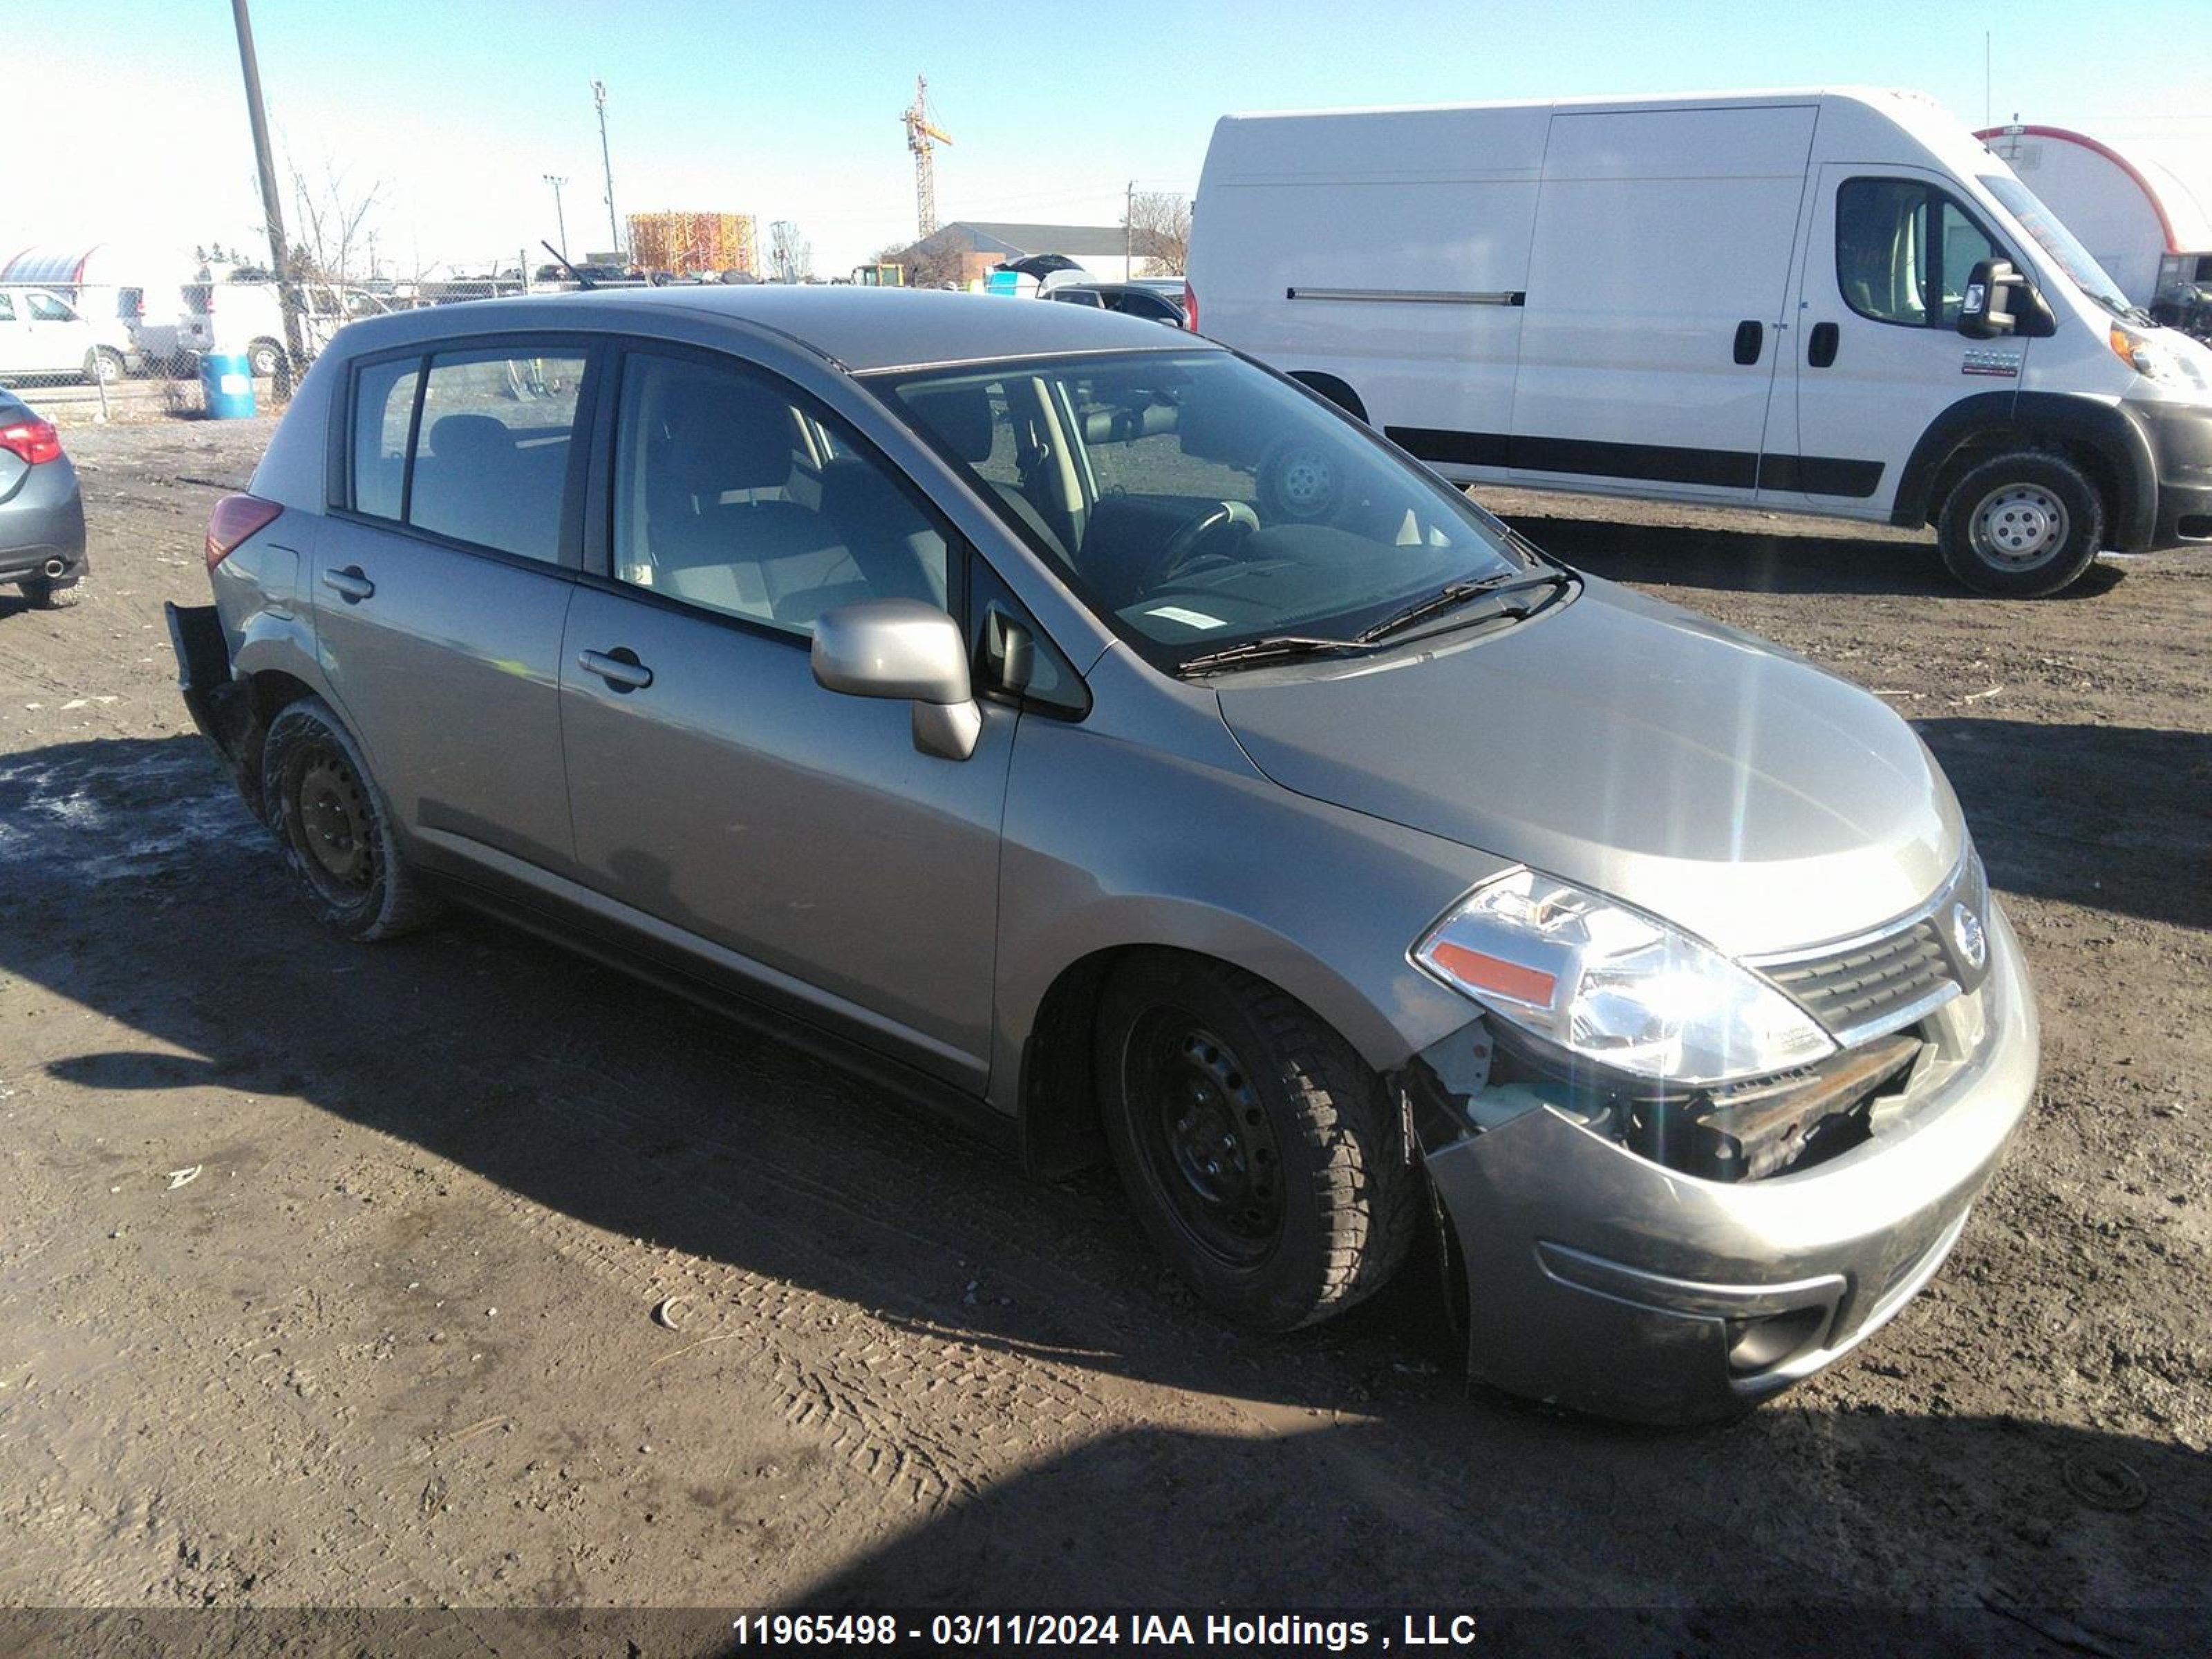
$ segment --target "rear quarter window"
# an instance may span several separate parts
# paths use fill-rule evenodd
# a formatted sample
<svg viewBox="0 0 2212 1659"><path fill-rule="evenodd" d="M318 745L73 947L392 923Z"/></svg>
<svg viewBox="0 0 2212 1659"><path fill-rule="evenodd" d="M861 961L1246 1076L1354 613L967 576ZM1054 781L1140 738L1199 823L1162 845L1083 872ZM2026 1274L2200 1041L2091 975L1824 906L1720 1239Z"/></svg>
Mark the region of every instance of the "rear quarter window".
<svg viewBox="0 0 2212 1659"><path fill-rule="evenodd" d="M419 360L407 359L368 364L356 371L354 383L352 419L352 507L356 512L396 520L402 518L406 460L420 373Z"/></svg>

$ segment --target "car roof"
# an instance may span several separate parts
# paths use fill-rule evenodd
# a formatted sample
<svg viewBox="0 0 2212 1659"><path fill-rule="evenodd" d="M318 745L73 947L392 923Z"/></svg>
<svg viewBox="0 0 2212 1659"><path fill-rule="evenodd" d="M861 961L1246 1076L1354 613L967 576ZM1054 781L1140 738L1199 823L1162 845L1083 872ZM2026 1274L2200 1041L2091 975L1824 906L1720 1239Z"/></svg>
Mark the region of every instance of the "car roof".
<svg viewBox="0 0 2212 1659"><path fill-rule="evenodd" d="M1164 337L1157 323L1114 313L1014 298L953 292L854 286L710 285L678 288L608 289L470 301L362 319L344 331L355 351L520 327L621 327L666 310L724 318L741 326L769 330L808 346L852 372L1103 351L1219 349L1190 335Z"/></svg>

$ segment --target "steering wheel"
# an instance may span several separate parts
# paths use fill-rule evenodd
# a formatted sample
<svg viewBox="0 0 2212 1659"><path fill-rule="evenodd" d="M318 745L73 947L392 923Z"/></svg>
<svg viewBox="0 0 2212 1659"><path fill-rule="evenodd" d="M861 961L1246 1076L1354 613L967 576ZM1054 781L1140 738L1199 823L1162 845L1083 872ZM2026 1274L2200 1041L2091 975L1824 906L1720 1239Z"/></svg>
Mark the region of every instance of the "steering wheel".
<svg viewBox="0 0 2212 1659"><path fill-rule="evenodd" d="M1235 530L1239 538L1260 528L1257 514L1249 504L1240 501L1220 501L1176 532L1164 549L1151 586L1164 587L1217 552L1209 544Z"/></svg>

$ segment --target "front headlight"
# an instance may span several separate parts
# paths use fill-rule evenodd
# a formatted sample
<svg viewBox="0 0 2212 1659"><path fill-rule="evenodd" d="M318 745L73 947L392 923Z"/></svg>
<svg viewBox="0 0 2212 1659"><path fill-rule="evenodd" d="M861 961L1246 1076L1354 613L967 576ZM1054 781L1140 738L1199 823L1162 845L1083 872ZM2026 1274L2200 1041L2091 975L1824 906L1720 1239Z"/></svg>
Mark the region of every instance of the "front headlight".
<svg viewBox="0 0 2212 1659"><path fill-rule="evenodd" d="M1836 1051L1832 1039L1796 1004L1742 967L1656 919L1537 872L1523 869L1480 886L1433 927L1413 951L1413 962L1504 1018L1559 1047L1620 1071L1688 1087L1765 1074L1810 1063Z"/></svg>
<svg viewBox="0 0 2212 1659"><path fill-rule="evenodd" d="M2112 352L2139 374L2154 381L2173 384L2202 384L2203 379L2196 362L2166 344L2136 330L2115 323L2110 326L2108 343Z"/></svg>

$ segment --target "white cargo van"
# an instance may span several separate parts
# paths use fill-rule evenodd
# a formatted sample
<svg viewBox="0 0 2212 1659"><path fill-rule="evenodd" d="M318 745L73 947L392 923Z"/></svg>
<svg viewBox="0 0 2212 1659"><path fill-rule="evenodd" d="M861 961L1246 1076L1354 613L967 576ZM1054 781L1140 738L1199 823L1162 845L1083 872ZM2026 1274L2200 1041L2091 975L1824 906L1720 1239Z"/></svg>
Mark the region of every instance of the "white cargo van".
<svg viewBox="0 0 2212 1659"><path fill-rule="evenodd" d="M2212 353L2138 312L2004 165L1930 100L1906 92L1815 90L1613 101L1479 105L1224 118L1216 126L1195 205L1189 282L1199 330L1300 378L1452 479L1711 502L1937 527L1945 562L1965 581L1990 592L2036 596L2065 588L2104 548L2130 551L2212 539Z"/></svg>

